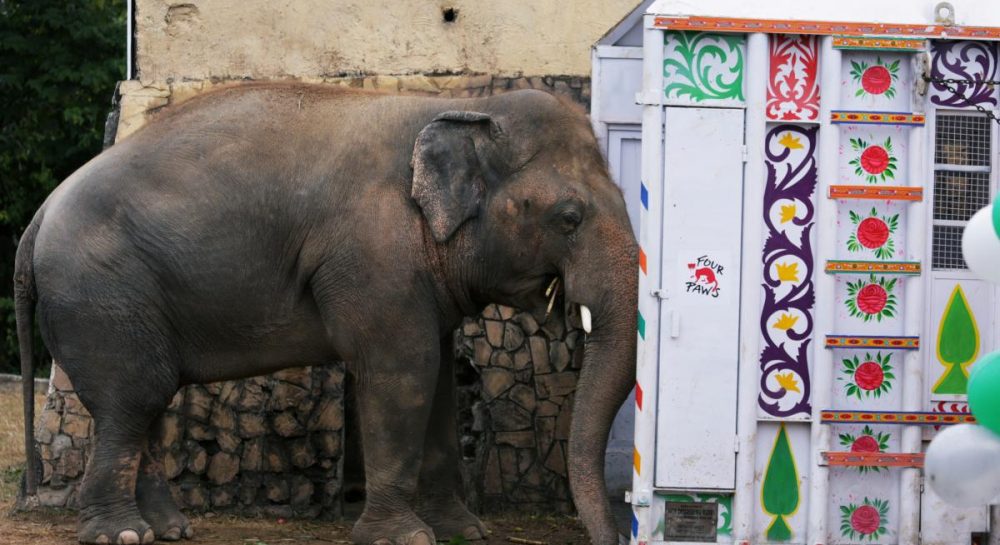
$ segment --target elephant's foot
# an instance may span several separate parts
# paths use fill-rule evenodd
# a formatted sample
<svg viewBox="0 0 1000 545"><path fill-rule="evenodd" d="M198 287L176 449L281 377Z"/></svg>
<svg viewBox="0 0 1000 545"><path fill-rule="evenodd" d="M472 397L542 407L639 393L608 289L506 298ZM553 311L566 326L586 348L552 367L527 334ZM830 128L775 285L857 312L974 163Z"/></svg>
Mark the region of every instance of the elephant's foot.
<svg viewBox="0 0 1000 545"><path fill-rule="evenodd" d="M469 540L479 540L486 539L488 532L484 525L475 515L471 513L461 501L456 498L452 497L445 500L424 500L417 510L418 516L434 530L436 536L440 539L449 539L455 537L459 537Z"/></svg>
<svg viewBox="0 0 1000 545"><path fill-rule="evenodd" d="M351 536L353 542L358 545L435 545L434 531L412 513L399 516L380 519L376 519L368 515L367 510L354 525Z"/></svg>
<svg viewBox="0 0 1000 545"><path fill-rule="evenodd" d="M189 519L178 510L171 501L171 505L161 505L153 506L140 504L140 511L143 519L149 523L155 534L156 539L164 541L177 541L182 538L190 539L195 535Z"/></svg>
<svg viewBox="0 0 1000 545"><path fill-rule="evenodd" d="M102 545L145 545L152 544L155 539L154 530L139 514L134 506L130 508L108 509L99 509L93 507L82 509L78 526L78 539L80 543Z"/></svg>

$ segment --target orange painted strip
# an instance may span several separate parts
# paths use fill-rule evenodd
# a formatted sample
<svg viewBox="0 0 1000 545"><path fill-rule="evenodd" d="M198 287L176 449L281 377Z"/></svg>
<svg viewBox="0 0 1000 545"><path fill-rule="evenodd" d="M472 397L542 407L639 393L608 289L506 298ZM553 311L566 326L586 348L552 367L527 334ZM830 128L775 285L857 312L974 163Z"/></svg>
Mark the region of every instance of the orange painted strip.
<svg viewBox="0 0 1000 545"><path fill-rule="evenodd" d="M926 45L926 41L922 39L906 38L880 37L840 36L836 36L833 40L833 47L839 49L883 50L898 51L918 51L924 49Z"/></svg>
<svg viewBox="0 0 1000 545"><path fill-rule="evenodd" d="M641 457L639 453L637 448L634 447L634 468L637 475L641 475Z"/></svg>
<svg viewBox="0 0 1000 545"><path fill-rule="evenodd" d="M1000 39L1000 27L952 26L908 24L891 24L848 22L784 20L782 19L755 19L693 16L687 17L671 17L661 16L654 19L654 27L663 29L744 33L753 32L824 35L865 36L897 36L904 37Z"/></svg>
<svg viewBox="0 0 1000 545"><path fill-rule="evenodd" d="M890 262L868 261L829 260L826 264L825 272L833 274L840 273L866 274L871 273L876 273L910 275L919 275L921 271L921 264L918 262Z"/></svg>
<svg viewBox="0 0 1000 545"><path fill-rule="evenodd" d="M886 467L911 467L922 468L924 464L924 453L898 453L846 452L822 452L822 456L830 466L851 467L867 466Z"/></svg>
<svg viewBox="0 0 1000 545"><path fill-rule="evenodd" d="M644 274L648 274L647 271L647 260L646 255L641 247L639 249L639 262L640 268Z"/></svg>
<svg viewBox="0 0 1000 545"><path fill-rule="evenodd" d="M911 186L867 186L845 185L831 185L829 189L829 198L834 199L859 199L907 201L916 202L923 201L923 188Z"/></svg>

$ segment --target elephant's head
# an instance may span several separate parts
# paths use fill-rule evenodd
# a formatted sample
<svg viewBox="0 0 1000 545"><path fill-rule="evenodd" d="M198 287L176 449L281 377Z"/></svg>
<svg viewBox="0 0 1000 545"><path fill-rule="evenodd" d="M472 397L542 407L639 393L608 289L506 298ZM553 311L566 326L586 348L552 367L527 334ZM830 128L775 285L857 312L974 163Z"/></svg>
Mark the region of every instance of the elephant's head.
<svg viewBox="0 0 1000 545"><path fill-rule="evenodd" d="M594 544L618 544L604 482L604 454L610 426L618 409L634 384L637 306L637 247L621 191L613 184L584 112L542 92L522 91L470 103L470 111L444 111L421 130L414 149L412 195L421 208L438 247L455 277L455 291L464 291L476 303L499 302L543 315L549 302L545 291L558 277L567 303L580 305L580 318L587 333L583 366L576 391L569 452L569 475L575 503Z"/></svg>

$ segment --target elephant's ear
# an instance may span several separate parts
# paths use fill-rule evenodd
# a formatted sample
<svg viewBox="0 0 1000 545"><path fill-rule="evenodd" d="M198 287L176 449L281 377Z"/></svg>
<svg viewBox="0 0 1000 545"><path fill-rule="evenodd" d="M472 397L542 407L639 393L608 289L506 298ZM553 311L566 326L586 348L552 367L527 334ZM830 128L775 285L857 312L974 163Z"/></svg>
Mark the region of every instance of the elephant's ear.
<svg viewBox="0 0 1000 545"><path fill-rule="evenodd" d="M422 129L416 140L412 157L413 177L411 194L421 209L437 242L445 242L466 221L476 216L487 186L495 175L490 168L500 130L489 115L477 112L449 111L437 115L433 121Z"/></svg>

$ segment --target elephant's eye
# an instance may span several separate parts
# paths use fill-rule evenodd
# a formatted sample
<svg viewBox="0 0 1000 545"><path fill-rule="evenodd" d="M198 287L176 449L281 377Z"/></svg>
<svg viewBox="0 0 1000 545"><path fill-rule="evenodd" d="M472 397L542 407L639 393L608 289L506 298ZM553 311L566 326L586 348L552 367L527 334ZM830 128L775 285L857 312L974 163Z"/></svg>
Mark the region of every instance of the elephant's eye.
<svg viewBox="0 0 1000 545"><path fill-rule="evenodd" d="M568 234L575 230L579 226L582 221L582 216L579 210L572 208L560 210L558 215L559 221L564 232Z"/></svg>

